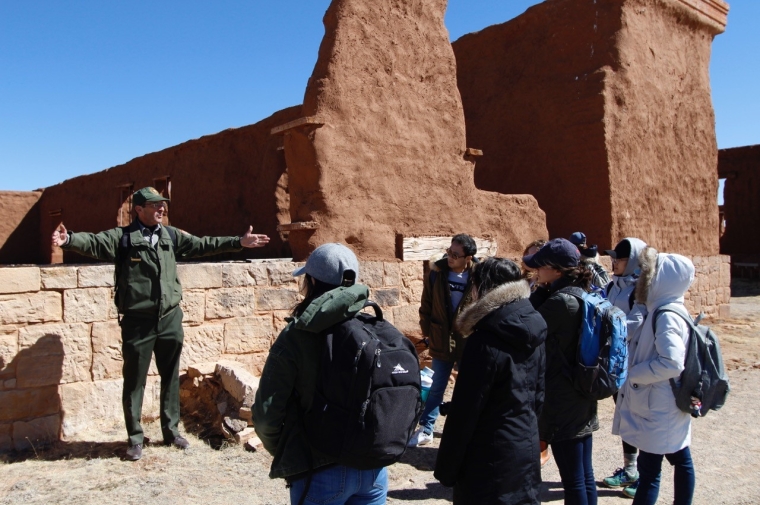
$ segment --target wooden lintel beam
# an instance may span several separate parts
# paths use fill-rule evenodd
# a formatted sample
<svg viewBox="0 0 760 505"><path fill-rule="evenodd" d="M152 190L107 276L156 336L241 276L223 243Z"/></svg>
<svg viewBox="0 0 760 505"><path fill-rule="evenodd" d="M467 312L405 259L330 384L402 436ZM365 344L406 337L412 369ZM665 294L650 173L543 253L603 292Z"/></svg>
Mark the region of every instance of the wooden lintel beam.
<svg viewBox="0 0 760 505"><path fill-rule="evenodd" d="M319 228L319 224L314 221L309 221L305 222L300 222L281 224L277 226L277 232L288 232L304 230L314 230Z"/></svg>
<svg viewBox="0 0 760 505"><path fill-rule="evenodd" d="M402 253L402 261L414 261L427 260L435 254L444 252L451 244L451 236L424 236L420 237L402 237L403 248ZM490 239L473 237L477 246L477 257L483 257L494 256L497 251L497 243Z"/></svg>
<svg viewBox="0 0 760 505"><path fill-rule="evenodd" d="M465 156L472 157L478 157L483 156L483 151L479 149L471 148L467 148L465 152Z"/></svg>
<svg viewBox="0 0 760 505"><path fill-rule="evenodd" d="M271 129L270 134L273 135L281 134L293 129L300 127L309 125L316 126L322 126L324 123L315 116L307 116L289 122L280 126Z"/></svg>

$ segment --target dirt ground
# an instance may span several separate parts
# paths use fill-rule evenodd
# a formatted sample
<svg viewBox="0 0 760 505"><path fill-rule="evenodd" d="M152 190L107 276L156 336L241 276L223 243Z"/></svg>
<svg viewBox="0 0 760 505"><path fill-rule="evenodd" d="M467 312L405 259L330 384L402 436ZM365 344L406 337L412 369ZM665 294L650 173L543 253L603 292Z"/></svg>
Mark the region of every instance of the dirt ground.
<svg viewBox="0 0 760 505"><path fill-rule="evenodd" d="M121 460L125 445L121 426L88 437L85 441L61 443L21 455L5 456L0 465L0 505L65 503L70 504L202 504L225 503L260 505L288 504L287 494L283 480L270 480L267 475L271 459L265 452L248 453L238 446L227 446L217 451L189 433L192 447L184 452L158 445L147 446L142 461L131 463ZM696 505L743 504L760 504L760 481L757 469L760 459L760 390L756 385L760 379L760 283L735 282L731 304L731 318L711 323L719 336L730 373L732 392L723 409L693 423L692 449L697 473ZM390 483L388 503L446 504L451 502L451 490L438 484L432 474L440 438L429 446L408 450L401 462L389 467ZM610 435L613 402L607 399L599 404L601 428L594 436L594 467L598 481L621 465L622 453L619 438ZM551 460L543 469L542 502L562 503L563 495L556 466ZM618 491L599 487L599 503L605 505L629 503ZM664 504L672 501L672 474L665 463L659 503ZM156 422L145 427L149 436L160 439L160 431ZM435 430L439 436L446 418L440 418Z"/></svg>

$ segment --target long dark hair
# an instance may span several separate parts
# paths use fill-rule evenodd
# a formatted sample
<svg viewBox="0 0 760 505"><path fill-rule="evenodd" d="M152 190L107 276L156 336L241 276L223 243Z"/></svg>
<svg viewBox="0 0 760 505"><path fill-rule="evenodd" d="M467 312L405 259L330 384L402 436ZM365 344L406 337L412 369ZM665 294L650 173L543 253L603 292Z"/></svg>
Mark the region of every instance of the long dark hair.
<svg viewBox="0 0 760 505"><path fill-rule="evenodd" d="M472 275L472 280L479 299L495 288L506 283L517 281L522 278L522 272L519 266L511 260L505 258L495 257L490 257L475 265Z"/></svg>
<svg viewBox="0 0 760 505"><path fill-rule="evenodd" d="M294 307L291 312L292 317L299 317L313 301L315 299L327 292L338 287L338 286L331 285L314 278L308 274L305 274L302 281L300 290L302 295L304 296L303 300Z"/></svg>
<svg viewBox="0 0 760 505"><path fill-rule="evenodd" d="M568 267L564 268L560 267L552 267L562 272L562 277L568 280L571 285L580 287L585 291L590 292L594 276L594 271L591 260L582 257L577 267Z"/></svg>

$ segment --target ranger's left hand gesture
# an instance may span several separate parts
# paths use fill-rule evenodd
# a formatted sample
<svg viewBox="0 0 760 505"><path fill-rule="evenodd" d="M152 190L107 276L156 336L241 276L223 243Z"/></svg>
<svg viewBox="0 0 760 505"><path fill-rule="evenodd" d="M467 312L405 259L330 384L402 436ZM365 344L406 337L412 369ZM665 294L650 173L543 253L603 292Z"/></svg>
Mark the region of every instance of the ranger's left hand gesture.
<svg viewBox="0 0 760 505"><path fill-rule="evenodd" d="M253 227L249 226L248 230L244 235L240 237L240 242L241 246L247 248L251 248L262 247L269 243L270 239L267 235L259 234L253 234Z"/></svg>

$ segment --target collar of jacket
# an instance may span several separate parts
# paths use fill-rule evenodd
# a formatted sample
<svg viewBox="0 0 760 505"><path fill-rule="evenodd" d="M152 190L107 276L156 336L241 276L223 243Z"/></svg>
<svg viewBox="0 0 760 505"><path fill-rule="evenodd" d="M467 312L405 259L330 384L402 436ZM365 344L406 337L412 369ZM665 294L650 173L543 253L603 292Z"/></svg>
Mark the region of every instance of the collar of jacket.
<svg viewBox="0 0 760 505"><path fill-rule="evenodd" d="M369 287L359 284L348 287L339 287L325 293L313 300L300 316L295 319L293 323L296 329L317 334L338 323L354 317L357 313L363 309L369 293Z"/></svg>
<svg viewBox="0 0 760 505"><path fill-rule="evenodd" d="M531 292L528 282L524 280L519 280L501 285L486 294L483 298L479 299L464 309L457 318L456 327L464 336L471 334L475 326L479 321L492 312L502 306L516 300L525 299L529 298Z"/></svg>

